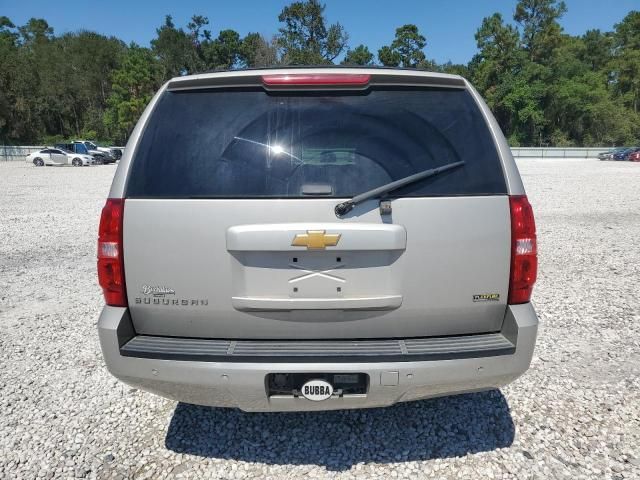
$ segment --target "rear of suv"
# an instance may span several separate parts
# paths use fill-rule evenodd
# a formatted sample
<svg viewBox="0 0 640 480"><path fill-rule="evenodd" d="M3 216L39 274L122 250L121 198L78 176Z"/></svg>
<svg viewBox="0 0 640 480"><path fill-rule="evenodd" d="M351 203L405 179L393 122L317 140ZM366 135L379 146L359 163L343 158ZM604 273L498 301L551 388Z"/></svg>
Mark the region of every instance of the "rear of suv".
<svg viewBox="0 0 640 480"><path fill-rule="evenodd" d="M114 376L133 386L180 401L254 411L316 410L386 406L399 402L500 387L515 379L529 368L539 324L530 299L537 272L536 238L533 214L509 148L492 114L473 87L459 76L400 69L295 68L223 72L174 78L161 88L140 118L118 167L99 227L98 272L106 303L97 325L106 365Z"/></svg>

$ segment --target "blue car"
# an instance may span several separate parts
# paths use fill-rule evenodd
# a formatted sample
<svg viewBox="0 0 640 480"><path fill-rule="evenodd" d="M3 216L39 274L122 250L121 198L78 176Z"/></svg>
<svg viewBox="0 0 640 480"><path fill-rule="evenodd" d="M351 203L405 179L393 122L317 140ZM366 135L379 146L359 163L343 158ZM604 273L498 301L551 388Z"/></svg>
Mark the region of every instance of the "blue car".
<svg viewBox="0 0 640 480"><path fill-rule="evenodd" d="M614 153L612 159L618 161L624 161L628 160L629 155L637 151L640 151L640 147L634 147L632 148L628 148L624 150Z"/></svg>

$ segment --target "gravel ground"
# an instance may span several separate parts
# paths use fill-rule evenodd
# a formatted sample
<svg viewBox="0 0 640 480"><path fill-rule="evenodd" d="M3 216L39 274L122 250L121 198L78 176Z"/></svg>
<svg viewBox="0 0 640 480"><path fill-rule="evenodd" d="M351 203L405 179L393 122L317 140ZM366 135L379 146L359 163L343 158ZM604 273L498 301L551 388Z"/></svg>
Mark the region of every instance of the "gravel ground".
<svg viewBox="0 0 640 480"><path fill-rule="evenodd" d="M122 385L107 373L101 357L95 326L103 300L95 276L95 245L98 217L115 167L36 168L21 162L0 163L0 478L6 478L317 478L614 478L640 478L640 295L640 164L590 161L523 160L520 166L539 226L540 277L533 296L543 325L530 372L511 385L498 391L416 402L384 409L291 414L248 414L237 411L178 404Z"/></svg>

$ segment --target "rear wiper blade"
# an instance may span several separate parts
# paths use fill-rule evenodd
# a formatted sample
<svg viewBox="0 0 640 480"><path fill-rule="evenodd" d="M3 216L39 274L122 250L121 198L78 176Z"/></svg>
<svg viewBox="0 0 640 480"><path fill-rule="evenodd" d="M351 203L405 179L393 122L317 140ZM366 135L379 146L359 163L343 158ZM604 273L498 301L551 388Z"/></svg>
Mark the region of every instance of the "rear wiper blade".
<svg viewBox="0 0 640 480"><path fill-rule="evenodd" d="M426 178L432 177L446 171L456 168L465 164L463 160L439 167L426 170L400 179L386 184L355 196L349 200L339 203L334 209L336 216L341 217L345 215L355 207L356 205L372 198L378 197L407 185Z"/></svg>

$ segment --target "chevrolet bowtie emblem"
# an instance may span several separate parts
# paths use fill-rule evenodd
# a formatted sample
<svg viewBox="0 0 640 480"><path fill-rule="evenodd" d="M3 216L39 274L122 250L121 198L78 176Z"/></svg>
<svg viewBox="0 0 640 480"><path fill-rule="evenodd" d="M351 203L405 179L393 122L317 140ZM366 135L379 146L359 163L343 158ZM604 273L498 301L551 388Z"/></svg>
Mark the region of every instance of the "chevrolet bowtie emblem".
<svg viewBox="0 0 640 480"><path fill-rule="evenodd" d="M294 238L291 245L301 247L307 247L307 249L324 249L328 246L336 246L340 240L341 234L326 234L326 230L309 230L304 234L297 234Z"/></svg>

